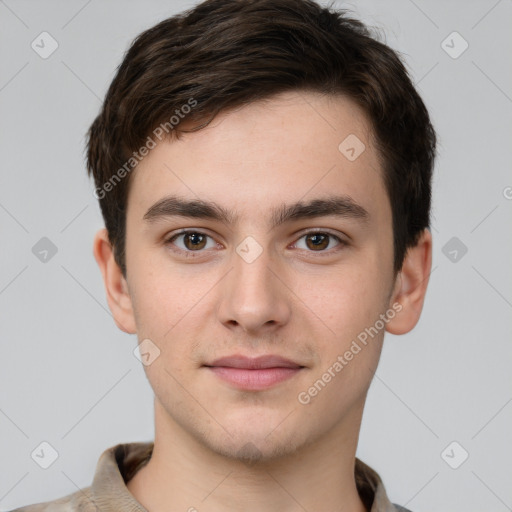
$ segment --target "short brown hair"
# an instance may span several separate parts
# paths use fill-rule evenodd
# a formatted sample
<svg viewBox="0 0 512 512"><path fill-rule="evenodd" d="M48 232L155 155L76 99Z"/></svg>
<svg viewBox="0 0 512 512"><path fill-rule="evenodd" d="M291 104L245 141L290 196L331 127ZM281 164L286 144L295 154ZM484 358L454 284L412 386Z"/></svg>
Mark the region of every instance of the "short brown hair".
<svg viewBox="0 0 512 512"><path fill-rule="evenodd" d="M374 37L366 26L343 11L321 6L310 0L206 0L192 9L163 21L139 35L128 50L108 90L101 110L88 131L87 156L88 174L94 177L98 199L117 263L126 277L125 246L127 199L130 181L129 172L158 126L166 125L166 137L171 138L186 130L178 124L184 113L196 130L208 124L217 113L291 90L306 90L348 97L361 107L371 121L373 132L383 164L384 180L392 208L395 272L401 268L407 249L416 244L422 231L429 226L432 172L435 155L436 137L426 109L397 53Z"/></svg>

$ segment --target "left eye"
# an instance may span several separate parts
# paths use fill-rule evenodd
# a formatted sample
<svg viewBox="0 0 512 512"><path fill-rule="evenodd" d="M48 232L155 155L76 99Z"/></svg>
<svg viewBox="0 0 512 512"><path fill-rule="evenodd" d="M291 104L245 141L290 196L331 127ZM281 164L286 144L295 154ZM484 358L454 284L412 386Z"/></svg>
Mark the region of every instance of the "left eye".
<svg viewBox="0 0 512 512"><path fill-rule="evenodd" d="M181 249L185 251L201 251L199 250L215 247L215 243L211 237L203 233L199 232L192 231L188 231L177 234L171 237L168 241L168 243L174 243ZM181 239L183 245L178 244L174 241ZM208 239L210 239L210 245L208 245Z"/></svg>
<svg viewBox="0 0 512 512"><path fill-rule="evenodd" d="M296 247L309 249L313 251L319 252L323 252L326 248L332 248L331 241L334 240L336 241L335 247L342 243L341 239L333 234L321 232L314 232L303 235L295 245ZM298 247L301 240L305 240L305 247Z"/></svg>

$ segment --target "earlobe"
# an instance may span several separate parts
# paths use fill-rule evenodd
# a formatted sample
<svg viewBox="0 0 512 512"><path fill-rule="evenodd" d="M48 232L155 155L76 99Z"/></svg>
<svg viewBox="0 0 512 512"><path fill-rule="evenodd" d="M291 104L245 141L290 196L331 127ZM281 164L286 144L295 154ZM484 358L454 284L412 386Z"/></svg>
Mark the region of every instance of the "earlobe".
<svg viewBox="0 0 512 512"><path fill-rule="evenodd" d="M386 330L393 334L404 334L412 330L419 320L423 306L430 274L432 261L432 237L429 230L425 229L421 235L416 245L408 250L401 269L396 278L395 286L391 300L390 306L395 303L400 303L402 307L401 311L391 320L386 324Z"/></svg>
<svg viewBox="0 0 512 512"><path fill-rule="evenodd" d="M103 228L96 233L93 244L93 253L102 274L106 293L107 301L115 322L119 329L127 333L132 334L136 334L136 329L131 298L126 280L122 274L120 267L115 260L111 244L108 237L107 229Z"/></svg>

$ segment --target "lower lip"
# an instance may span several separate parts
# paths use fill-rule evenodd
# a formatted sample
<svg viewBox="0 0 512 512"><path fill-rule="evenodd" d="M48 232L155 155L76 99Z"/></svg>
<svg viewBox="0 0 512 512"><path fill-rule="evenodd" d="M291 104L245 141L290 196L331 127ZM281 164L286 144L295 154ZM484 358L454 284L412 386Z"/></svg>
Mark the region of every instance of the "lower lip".
<svg viewBox="0 0 512 512"><path fill-rule="evenodd" d="M220 367L207 367L212 371L221 379L230 383L241 389L248 390L260 390L267 389L296 375L302 368L288 368L282 367L259 369L248 369L228 367Z"/></svg>

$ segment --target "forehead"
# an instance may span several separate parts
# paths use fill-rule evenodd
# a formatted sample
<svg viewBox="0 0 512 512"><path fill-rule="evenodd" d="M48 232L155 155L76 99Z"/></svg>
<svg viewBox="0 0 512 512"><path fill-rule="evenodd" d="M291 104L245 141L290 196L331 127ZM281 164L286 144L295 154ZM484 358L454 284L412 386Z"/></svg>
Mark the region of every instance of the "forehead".
<svg viewBox="0 0 512 512"><path fill-rule="evenodd" d="M179 140L162 141L139 163L132 176L128 208L141 219L149 207L167 194L175 194L183 197L213 201L231 210L244 211L253 214L284 203L310 200L335 193L351 197L355 202L368 204L368 209L385 208L387 200L378 154L373 142L370 124L361 109L350 100L340 96L329 96L308 92L288 92L232 110L220 113L208 126L196 132L183 134Z"/></svg>

